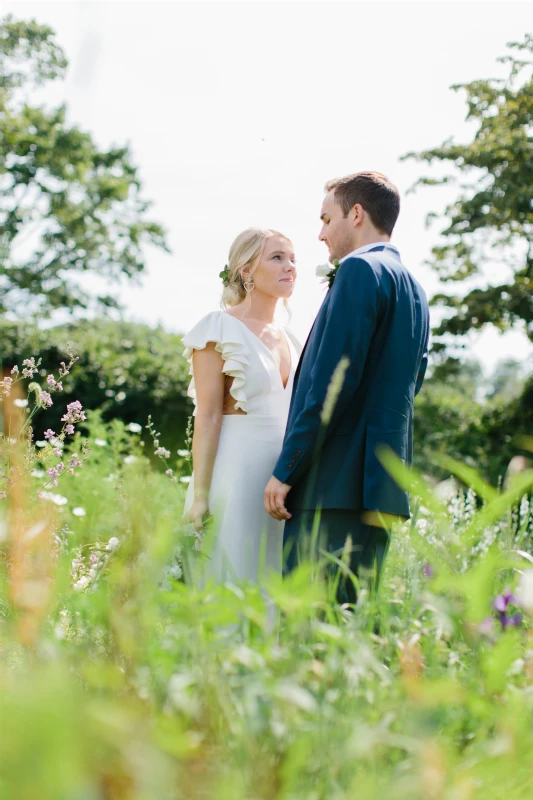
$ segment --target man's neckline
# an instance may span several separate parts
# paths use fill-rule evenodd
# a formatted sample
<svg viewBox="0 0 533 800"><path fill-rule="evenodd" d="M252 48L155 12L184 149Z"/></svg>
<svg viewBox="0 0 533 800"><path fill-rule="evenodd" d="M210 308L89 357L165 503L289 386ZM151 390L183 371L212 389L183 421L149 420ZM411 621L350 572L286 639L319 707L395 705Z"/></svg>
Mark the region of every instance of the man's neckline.
<svg viewBox="0 0 533 800"><path fill-rule="evenodd" d="M378 247L391 250L399 256L399 252L395 245L394 245L389 242L378 241L378 242L371 243L358 248L341 259L340 258L340 263L349 258L358 255L368 252Z"/></svg>

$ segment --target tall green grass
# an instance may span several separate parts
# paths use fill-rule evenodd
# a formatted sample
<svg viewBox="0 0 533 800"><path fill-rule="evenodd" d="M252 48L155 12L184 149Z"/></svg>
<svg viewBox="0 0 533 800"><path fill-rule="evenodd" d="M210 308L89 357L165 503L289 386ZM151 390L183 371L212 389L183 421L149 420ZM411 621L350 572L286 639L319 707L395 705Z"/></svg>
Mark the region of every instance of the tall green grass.
<svg viewBox="0 0 533 800"><path fill-rule="evenodd" d="M391 462L390 467L412 489L415 509L412 521L396 528L377 599L362 584L354 613L335 606L315 564L305 564L285 580L269 580L268 593L280 611L273 625L264 593L256 585L186 586L182 577L183 547L196 559L195 540L186 536L181 521L187 464L183 456L170 455L171 477L145 454L138 432L116 421L106 426L93 414L84 428L63 446L63 462L87 440L87 460L74 474L61 476L57 487L47 485L44 501L36 498L46 482L45 464L27 461L29 444L3 440L4 479L12 478L2 515L0 629L0 798L14 800L152 800L212 798L219 800L332 800L354 798L408 800L531 797L533 789L533 643L531 631L532 474L522 473L506 491L489 488L473 473L450 461L447 467L473 488L442 501L419 479Z"/></svg>

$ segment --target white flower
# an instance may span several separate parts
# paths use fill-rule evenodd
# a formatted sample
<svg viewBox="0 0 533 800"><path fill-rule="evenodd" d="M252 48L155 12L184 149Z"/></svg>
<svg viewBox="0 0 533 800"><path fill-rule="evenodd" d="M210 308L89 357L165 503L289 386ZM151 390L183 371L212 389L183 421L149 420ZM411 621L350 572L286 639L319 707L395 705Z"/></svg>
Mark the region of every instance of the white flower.
<svg viewBox="0 0 533 800"><path fill-rule="evenodd" d="M33 469L30 474L34 477L39 478L43 477L45 474L45 472L43 470Z"/></svg>
<svg viewBox="0 0 533 800"><path fill-rule="evenodd" d="M82 576L74 585L73 587L75 591L82 591L88 587L90 583L91 582L89 577L87 576Z"/></svg>
<svg viewBox="0 0 533 800"><path fill-rule="evenodd" d="M103 447L107 446L108 442L107 441L102 439L96 438L94 441L95 445L102 447Z"/></svg>
<svg viewBox="0 0 533 800"><path fill-rule="evenodd" d="M189 476L184 476L180 478L180 482L186 484L190 483L191 479L191 477Z"/></svg>
<svg viewBox="0 0 533 800"><path fill-rule="evenodd" d="M47 443L46 441L37 440L36 442L35 440L35 445L40 448L44 447L48 444Z"/></svg>
<svg viewBox="0 0 533 800"><path fill-rule="evenodd" d="M68 503L68 498L56 493L44 491L42 491L40 495L42 499L49 501L53 503L58 506L62 506Z"/></svg>
<svg viewBox="0 0 533 800"><path fill-rule="evenodd" d="M520 606L525 610L531 613L533 612L533 569L526 569L520 576L516 593L517 599Z"/></svg>
<svg viewBox="0 0 533 800"><path fill-rule="evenodd" d="M86 515L86 512L84 508L80 507L76 507L72 509L72 513L76 516L81 517Z"/></svg>
<svg viewBox="0 0 533 800"><path fill-rule="evenodd" d="M24 408L28 406L28 399L23 399L17 398L13 401L15 406L20 408Z"/></svg>
<svg viewBox="0 0 533 800"><path fill-rule="evenodd" d="M51 438L49 441L52 446L58 448L62 448L64 447L64 443L58 438Z"/></svg>
<svg viewBox="0 0 533 800"><path fill-rule="evenodd" d="M323 279L326 279L328 274L331 270L332 269L332 265L328 263L320 265L316 267L316 276Z"/></svg>
<svg viewBox="0 0 533 800"><path fill-rule="evenodd" d="M137 461L137 457L134 455L129 455L124 458L124 463L127 464L131 464Z"/></svg>
<svg viewBox="0 0 533 800"><path fill-rule="evenodd" d="M116 394L115 400L118 402L121 402L126 399L126 395L127 396L125 392L122 391Z"/></svg>
<svg viewBox="0 0 533 800"><path fill-rule="evenodd" d="M116 537L111 537L106 547L106 551L111 552L115 551L118 548L119 544L119 539Z"/></svg>
<svg viewBox="0 0 533 800"><path fill-rule="evenodd" d="M128 424L127 428L130 432L135 433L140 433L142 430L142 426L139 424L133 422Z"/></svg>
<svg viewBox="0 0 533 800"><path fill-rule="evenodd" d="M176 451L178 455L179 456L183 458L187 458L190 454L190 451L185 449L180 449Z"/></svg>

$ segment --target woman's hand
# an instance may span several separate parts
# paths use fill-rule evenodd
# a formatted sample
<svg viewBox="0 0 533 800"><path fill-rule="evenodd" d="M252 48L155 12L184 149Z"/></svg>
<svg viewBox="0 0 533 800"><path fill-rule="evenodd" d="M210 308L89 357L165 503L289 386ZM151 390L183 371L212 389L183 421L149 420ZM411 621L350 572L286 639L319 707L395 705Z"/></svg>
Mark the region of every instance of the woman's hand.
<svg viewBox="0 0 533 800"><path fill-rule="evenodd" d="M203 530L205 518L209 513L208 497L195 497L193 503L186 516L187 519L191 521L196 531L199 532Z"/></svg>

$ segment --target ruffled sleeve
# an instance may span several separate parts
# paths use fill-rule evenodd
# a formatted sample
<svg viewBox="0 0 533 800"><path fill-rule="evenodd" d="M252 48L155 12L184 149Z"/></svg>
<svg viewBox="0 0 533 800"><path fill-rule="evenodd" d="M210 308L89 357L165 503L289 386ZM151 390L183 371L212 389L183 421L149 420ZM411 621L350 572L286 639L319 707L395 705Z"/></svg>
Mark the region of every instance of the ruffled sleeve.
<svg viewBox="0 0 533 800"><path fill-rule="evenodd" d="M197 323L194 327L182 340L185 346L184 355L190 364L189 372L191 379L187 395L193 399L195 406L195 414L197 403L192 360L194 350L203 350L209 342L215 342L215 350L221 354L223 361L223 373L234 378L229 392L236 402L234 407L247 413L246 378L246 372L249 362L248 358L249 352L243 336L236 325L231 325L231 321L225 312L217 311L209 314Z"/></svg>

